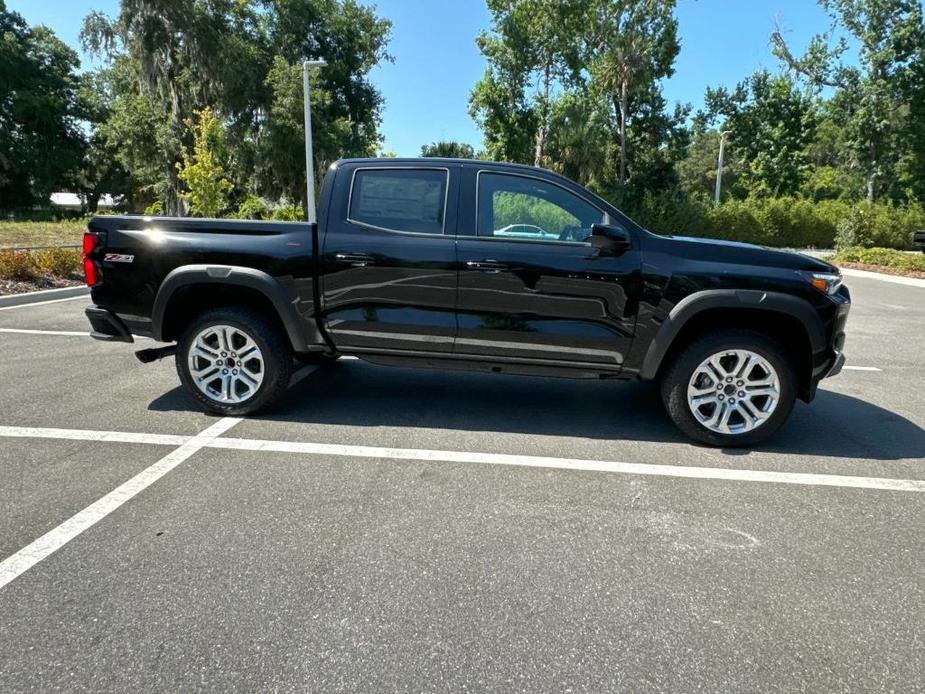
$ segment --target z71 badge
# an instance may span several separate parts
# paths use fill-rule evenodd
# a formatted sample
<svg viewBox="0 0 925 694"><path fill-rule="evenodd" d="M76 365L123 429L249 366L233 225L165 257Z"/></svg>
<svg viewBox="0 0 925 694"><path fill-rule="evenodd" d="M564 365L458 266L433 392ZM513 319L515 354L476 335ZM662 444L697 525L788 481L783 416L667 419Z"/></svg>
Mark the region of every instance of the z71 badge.
<svg viewBox="0 0 925 694"><path fill-rule="evenodd" d="M121 254L115 253L108 253L104 255L104 262L127 263L132 263L134 259L134 255Z"/></svg>

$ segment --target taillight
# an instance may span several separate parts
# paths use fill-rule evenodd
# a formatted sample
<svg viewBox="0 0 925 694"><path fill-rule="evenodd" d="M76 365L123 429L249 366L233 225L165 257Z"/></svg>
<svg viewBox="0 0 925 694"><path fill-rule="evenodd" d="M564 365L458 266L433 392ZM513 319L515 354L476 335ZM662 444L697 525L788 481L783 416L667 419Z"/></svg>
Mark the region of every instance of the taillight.
<svg viewBox="0 0 925 694"><path fill-rule="evenodd" d="M90 287L96 286L100 280L98 269L95 263L89 256L100 244L100 235L95 232L84 232L82 246L82 260L86 284Z"/></svg>

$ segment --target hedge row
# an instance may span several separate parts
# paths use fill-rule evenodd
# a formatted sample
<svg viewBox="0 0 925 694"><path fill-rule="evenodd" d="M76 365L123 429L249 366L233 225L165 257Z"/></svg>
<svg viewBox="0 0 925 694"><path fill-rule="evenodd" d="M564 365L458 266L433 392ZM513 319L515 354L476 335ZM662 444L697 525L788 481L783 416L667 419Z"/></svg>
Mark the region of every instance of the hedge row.
<svg viewBox="0 0 925 694"><path fill-rule="evenodd" d="M856 263L868 265L877 265L902 270L921 272L925 272L925 253L906 253L892 249L882 248L873 248L851 247L840 251L831 259L836 263Z"/></svg>
<svg viewBox="0 0 925 694"><path fill-rule="evenodd" d="M894 205L886 203L856 203L834 200L816 202L800 198L785 198L734 200L715 206L710 202L686 198L675 194L647 195L639 209L629 212L640 224L659 233L718 238L778 247L844 248L853 246L910 249L913 231L925 229L925 208L919 204Z"/></svg>
<svg viewBox="0 0 925 694"><path fill-rule="evenodd" d="M79 249L60 248L51 248L36 251L0 250L0 280L27 281L38 279L42 277L53 277L69 279L78 279L82 277L82 268L81 257Z"/></svg>

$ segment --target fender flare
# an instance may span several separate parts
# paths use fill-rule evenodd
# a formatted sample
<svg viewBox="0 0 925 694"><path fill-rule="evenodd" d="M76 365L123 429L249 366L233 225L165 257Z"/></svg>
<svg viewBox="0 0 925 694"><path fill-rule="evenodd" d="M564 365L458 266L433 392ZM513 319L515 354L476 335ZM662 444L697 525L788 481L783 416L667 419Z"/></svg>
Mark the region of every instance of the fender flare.
<svg viewBox="0 0 925 694"><path fill-rule="evenodd" d="M272 303L284 327L294 352L307 352L310 348L303 327L305 321L299 314L292 300L279 282L267 273L252 268L223 265L185 265L174 269L165 277L158 290L152 310L152 333L155 340L164 341L164 321L168 305L175 292L182 287L194 284L214 284L242 286L258 291Z"/></svg>
<svg viewBox="0 0 925 694"><path fill-rule="evenodd" d="M758 290L702 290L689 295L677 303L663 322L646 352L639 377L646 380L654 379L672 343L688 321L703 311L718 308L743 308L781 313L797 318L806 330L814 354L824 349L826 344L824 327L818 314L807 300L788 294Z"/></svg>

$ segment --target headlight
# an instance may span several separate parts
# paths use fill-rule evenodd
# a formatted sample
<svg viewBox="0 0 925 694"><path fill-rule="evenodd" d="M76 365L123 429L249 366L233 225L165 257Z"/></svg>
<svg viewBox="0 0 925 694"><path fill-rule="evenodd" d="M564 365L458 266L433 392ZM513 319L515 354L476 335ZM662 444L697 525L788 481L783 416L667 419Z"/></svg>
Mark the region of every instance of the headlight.
<svg viewBox="0 0 925 694"><path fill-rule="evenodd" d="M800 272L799 274L816 289L827 294L834 294L840 286L842 282L842 276L836 273Z"/></svg>

